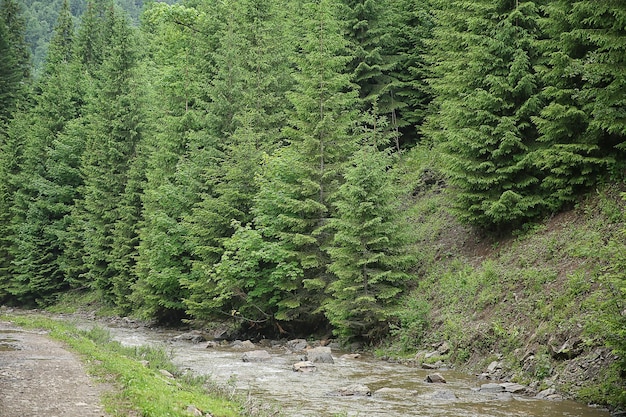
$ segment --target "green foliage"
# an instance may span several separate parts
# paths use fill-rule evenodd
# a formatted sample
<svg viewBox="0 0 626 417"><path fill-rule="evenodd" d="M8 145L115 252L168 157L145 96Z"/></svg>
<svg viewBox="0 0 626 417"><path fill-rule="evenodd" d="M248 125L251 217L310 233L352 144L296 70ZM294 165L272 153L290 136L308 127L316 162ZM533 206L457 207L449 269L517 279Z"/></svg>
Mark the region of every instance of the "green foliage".
<svg viewBox="0 0 626 417"><path fill-rule="evenodd" d="M326 250L332 259L328 269L337 277L328 288L331 297L325 304L325 312L338 335L346 339L363 337L368 340L378 340L388 332L388 323L393 315L409 276L407 272L413 261L408 251L409 237L405 232L394 180L388 171L391 161L388 154L380 152L372 145L364 145L353 157L344 175L345 181L339 189L334 201L337 216L328 224L335 232L332 241Z"/></svg>
<svg viewBox="0 0 626 417"><path fill-rule="evenodd" d="M451 181L458 189L457 200L459 217L468 222L486 227L516 224L534 218L550 209L537 189L541 174L528 163L527 154L534 148L537 135L531 119L539 110L540 83L533 69L540 57L534 42L541 34L537 24L539 10L534 2L521 2L500 8L491 1L442 3L436 13L439 25L434 31L436 45L444 48L433 50L431 60L434 64L435 78L432 82L439 111L431 119L431 135L443 148L447 156L447 172Z"/></svg>

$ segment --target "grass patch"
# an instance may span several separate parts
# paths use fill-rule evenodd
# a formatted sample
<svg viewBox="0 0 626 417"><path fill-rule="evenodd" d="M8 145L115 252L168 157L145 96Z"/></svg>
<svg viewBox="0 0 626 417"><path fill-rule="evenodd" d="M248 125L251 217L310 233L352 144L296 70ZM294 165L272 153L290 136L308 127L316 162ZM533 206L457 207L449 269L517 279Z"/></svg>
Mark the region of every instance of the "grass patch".
<svg viewBox="0 0 626 417"><path fill-rule="evenodd" d="M80 330L67 323L36 315L8 315L0 317L24 328L48 330L51 338L64 342L69 348L79 354L87 365L90 373L103 381L114 384L118 389L103 399L106 411L112 416L173 417L181 417L190 415L186 410L189 405L193 405L204 412L216 417L235 417L248 415L245 404L228 397L227 393L216 388L212 393L208 388L206 379L181 375L170 362L165 351L159 349L144 347L124 347L119 343L111 340L107 331L100 328L95 328L88 331ZM159 373L162 368L174 374L177 378L170 378ZM141 360L148 361L147 367Z"/></svg>

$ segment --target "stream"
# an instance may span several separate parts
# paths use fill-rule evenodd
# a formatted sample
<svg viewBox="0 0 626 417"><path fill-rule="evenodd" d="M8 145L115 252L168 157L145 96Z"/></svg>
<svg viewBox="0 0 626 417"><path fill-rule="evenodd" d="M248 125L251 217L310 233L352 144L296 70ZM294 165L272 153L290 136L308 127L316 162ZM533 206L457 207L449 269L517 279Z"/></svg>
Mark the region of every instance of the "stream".
<svg viewBox="0 0 626 417"><path fill-rule="evenodd" d="M227 384L261 402L271 404L285 416L345 417L361 416L366 417L444 416L449 417L540 417L553 416L582 417L609 417L609 412L571 401L551 401L504 393L485 393L476 391L487 381L480 381L474 376L450 370L430 371L403 365L390 363L365 355L357 359L342 358L343 352L333 350L334 364L317 363L317 372L303 373L292 371L292 365L304 355L288 352L284 347L264 348L273 356L269 362L242 362L242 355L245 351L229 347L207 348L207 343L171 342L172 338L184 332L160 329L118 327L109 324L97 323L110 332L113 339L127 346L151 345L164 347L171 355L174 363L180 368L198 375L208 375L219 384ZM372 396L339 396L332 393L352 384L363 384L370 388ZM425 382L426 375L437 371L447 379L447 384L433 384ZM89 327L90 323L81 323L80 327Z"/></svg>

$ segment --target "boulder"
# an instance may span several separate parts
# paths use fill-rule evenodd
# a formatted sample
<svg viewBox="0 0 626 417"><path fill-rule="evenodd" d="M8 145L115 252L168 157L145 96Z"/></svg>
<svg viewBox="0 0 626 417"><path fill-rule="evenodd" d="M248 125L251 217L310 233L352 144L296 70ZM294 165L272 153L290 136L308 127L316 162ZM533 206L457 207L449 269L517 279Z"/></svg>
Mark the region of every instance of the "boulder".
<svg viewBox="0 0 626 417"><path fill-rule="evenodd" d="M568 340L561 345L556 345L558 346L551 345L552 357L557 360L565 360L572 359L578 356L582 353L584 349L584 345L582 339L578 338L574 338Z"/></svg>
<svg viewBox="0 0 626 417"><path fill-rule="evenodd" d="M501 385L503 384L495 383L488 383L486 384L482 384L479 390L481 392L486 393L484 392L491 393L496 393L505 392L505 388Z"/></svg>
<svg viewBox="0 0 626 417"><path fill-rule="evenodd" d="M332 356L330 347L324 347L320 346L320 347L313 348L306 351L306 360L316 363L334 363L334 360Z"/></svg>
<svg viewBox="0 0 626 417"><path fill-rule="evenodd" d="M186 410L188 414L189 414L192 416L198 416L202 417L204 415L202 411L197 408L196 406L192 405L188 405Z"/></svg>
<svg viewBox="0 0 626 417"><path fill-rule="evenodd" d="M341 396L371 396L371 390L366 385L358 384L354 384L339 389L337 393Z"/></svg>
<svg viewBox="0 0 626 417"><path fill-rule="evenodd" d="M271 360L271 355L265 350L255 350L253 351L245 352L242 356L242 361L245 362L265 362Z"/></svg>
<svg viewBox="0 0 626 417"><path fill-rule="evenodd" d="M447 342L443 342L437 349L437 350L440 355L444 355L450 352L450 347L448 343Z"/></svg>
<svg viewBox="0 0 626 417"><path fill-rule="evenodd" d="M445 383L447 382L444 377L441 374L437 373L433 373L435 374L430 374L426 377L425 381L429 383Z"/></svg>
<svg viewBox="0 0 626 417"><path fill-rule="evenodd" d="M301 351L305 350L308 346L308 342L304 339L295 339L287 342L285 346L286 346L286 348L293 352Z"/></svg>
<svg viewBox="0 0 626 417"><path fill-rule="evenodd" d="M313 372L317 370L317 368L313 362L309 361L302 361L295 363L292 367L293 371L296 372L300 372L304 373Z"/></svg>
<svg viewBox="0 0 626 417"><path fill-rule="evenodd" d="M528 391L528 387L524 385L519 384L510 382L505 382L507 383L503 383L499 384L504 388L504 391L509 393L516 394L520 394L524 393Z"/></svg>
<svg viewBox="0 0 626 417"><path fill-rule="evenodd" d="M563 399L561 395L557 393L555 389L554 388L550 388L539 392L534 398L548 400L553 400L557 401Z"/></svg>
<svg viewBox="0 0 626 417"><path fill-rule="evenodd" d="M172 374L168 371L160 368L159 373L162 375L168 378L175 378L173 374Z"/></svg>
<svg viewBox="0 0 626 417"><path fill-rule="evenodd" d="M246 350L251 350L256 348L256 346L251 341L247 340L245 341L235 340L231 345L231 347L235 349Z"/></svg>
<svg viewBox="0 0 626 417"><path fill-rule="evenodd" d="M438 361L435 363L422 363L421 365L422 369L430 369L428 370L438 369L444 366L444 364L442 361Z"/></svg>
<svg viewBox="0 0 626 417"><path fill-rule="evenodd" d="M490 363L487 369L488 373L494 373L497 369L501 369L502 368L502 364L501 363L497 361L494 361Z"/></svg>

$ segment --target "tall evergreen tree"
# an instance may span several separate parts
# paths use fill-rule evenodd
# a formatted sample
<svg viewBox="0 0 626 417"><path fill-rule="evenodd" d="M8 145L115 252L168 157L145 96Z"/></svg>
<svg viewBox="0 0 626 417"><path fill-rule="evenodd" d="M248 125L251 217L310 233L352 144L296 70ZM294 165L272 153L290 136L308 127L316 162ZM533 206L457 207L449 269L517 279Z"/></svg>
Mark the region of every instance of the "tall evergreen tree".
<svg viewBox="0 0 626 417"><path fill-rule="evenodd" d="M528 158L542 173L541 182L542 193L546 202L552 210L558 210L564 204L573 201L580 190L593 184L601 172L605 172L609 161L602 156L599 146L599 135L590 128L591 112L585 111L585 101L580 93L587 82L582 73L582 63L591 48L574 34L579 21L572 21L572 1L554 1L544 6L545 16L541 21L545 37L539 44L545 60L538 67L542 84L546 86L542 93L543 109L532 119L539 132L538 140L539 146L530 152Z"/></svg>
<svg viewBox="0 0 626 417"><path fill-rule="evenodd" d="M208 271L219 260L224 249L223 242L233 234L233 221L247 223L252 219L251 209L254 197L258 190L255 177L259 170L263 153L271 153L280 143L281 135L279 129L285 122L288 103L285 94L292 84L288 57L293 48L285 32L287 20L284 10L285 1L271 1L244 0L230 4L225 12L221 48L216 51L215 57L218 68L210 90L212 99L209 108L215 120L214 134L217 139L219 155L215 170L206 185L206 191L188 219L189 229L196 246L202 248L203 257L194 262L194 269ZM203 285L204 280L200 278L196 283L190 283L193 293L188 303L192 311L202 314L202 302L210 289Z"/></svg>
<svg viewBox="0 0 626 417"><path fill-rule="evenodd" d="M537 216L549 210L546 202L537 191L541 175L526 155L535 148L538 134L531 120L540 110L540 85L534 66L540 57L534 42L540 35L537 4L533 2L458 1L450 3L440 1L437 16L439 25L435 32L437 50L433 49L432 60L436 77L433 83L439 107L432 119L432 136L447 152L448 174L453 184L458 187L457 200L458 214L463 220L486 227L497 227L516 224Z"/></svg>
<svg viewBox="0 0 626 417"><path fill-rule="evenodd" d="M19 74L20 81L24 82L30 79L31 75L31 61L30 50L25 40L26 28L26 23L21 6L16 0L2 0L0 7L0 17L6 25L9 36L9 44L15 59L16 70Z"/></svg>
<svg viewBox="0 0 626 417"><path fill-rule="evenodd" d="M184 221L191 213L193 205L199 201L209 179L213 177L215 163L217 159L215 137L206 133L209 123L207 113L208 102L207 81L213 78L215 70L213 55L218 46L219 28L222 22L215 10L216 4L203 3L201 9L179 5L171 6L155 2L144 14L146 34L153 48L149 53L152 70L146 69L146 76L155 80L155 99L151 101L155 117L150 121L154 134L147 139L146 183L142 198L143 210L136 270L137 278L131 298L135 306L143 315L164 320L176 320L185 314L184 299L188 297L188 290L180 283L192 281L192 260L206 257L201 244L189 230L189 222Z"/></svg>
<svg viewBox="0 0 626 417"><path fill-rule="evenodd" d="M82 139L68 133L80 114L82 103L82 95L77 81L80 77L72 62L73 24L67 1L60 15L55 34L52 40L46 70L38 85L37 104L25 120L34 120L27 129L20 174L16 176L17 185L14 197L13 220L15 230L13 264L14 284L13 293L24 301L37 300L44 302L61 290L69 287L63 266L65 244L64 237L68 226L67 221L82 182L78 167L82 150Z"/></svg>
<svg viewBox="0 0 626 417"><path fill-rule="evenodd" d="M427 80L431 77L431 70L425 59L429 52L428 40L432 38L434 23L430 5L430 1L392 0L389 7L384 14L390 28L388 37L391 44L389 55L394 56L395 64L390 73L391 77L394 81L389 88L389 99L393 101L392 108L396 110L388 115L390 119L390 127L399 134L395 136L397 140L396 147L412 145L422 137L422 127L428 114L433 95Z"/></svg>
<svg viewBox="0 0 626 417"><path fill-rule="evenodd" d="M80 227L84 249L82 256L85 269L84 277L89 284L102 291L106 300L113 301L113 279L117 270L112 266L114 247L122 242L114 240L114 228L120 217L120 204L127 185L129 168L140 136L140 109L134 95L136 91L133 84L137 58L134 33L125 17L110 4L102 21L97 22L96 31L108 45L102 52L102 63L94 72L97 91L93 100L89 105L88 123L89 129L81 166L85 184L82 203L74 213Z"/></svg>
<svg viewBox="0 0 626 417"><path fill-rule="evenodd" d="M352 59L347 52L348 43L341 33L341 24L338 18L339 1L324 0L320 2L305 2L292 11L294 38L300 40L296 47L300 52L293 57L295 86L288 96L293 109L289 114L288 125L283 132L289 145L268 157L258 178L259 191L253 206L253 226L238 226L234 236L225 243L227 250L206 284L216 286L216 295L211 307L245 312L248 320L289 323L295 327L299 323L318 323L322 321L320 309L323 292L331 279L324 268L328 261L322 249L329 239L326 227L331 211L330 204L340 184L343 166L354 151L356 143L352 136L352 130L359 113L358 91L350 81L347 65ZM247 257L247 267L253 274L242 274L239 262ZM254 274L258 274L259 280L251 281Z"/></svg>
<svg viewBox="0 0 626 417"><path fill-rule="evenodd" d="M581 95L585 101L585 111L592 116L591 128L601 132L600 145L603 151L617 156L622 161L626 147L626 46L624 40L626 36L626 3L612 0L590 1L575 1L570 19L576 24L574 34L580 42L584 42L589 45L590 49L583 63L583 77L587 81ZM620 163L619 167L623 170L624 164Z"/></svg>
<svg viewBox="0 0 626 417"><path fill-rule="evenodd" d="M335 204L337 213L330 226L337 232L327 250L332 260L328 268L337 278L329 286L330 298L324 305L325 313L338 335L345 339L354 338L363 338L370 341L380 339L388 333L388 325L400 301L400 296L409 278L407 271L413 261L408 251L410 240L401 215L399 193L390 170L391 159L388 153L379 151L372 136L368 141L353 157L345 175L345 183L340 187ZM379 135L375 130L370 135Z"/></svg>

